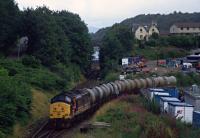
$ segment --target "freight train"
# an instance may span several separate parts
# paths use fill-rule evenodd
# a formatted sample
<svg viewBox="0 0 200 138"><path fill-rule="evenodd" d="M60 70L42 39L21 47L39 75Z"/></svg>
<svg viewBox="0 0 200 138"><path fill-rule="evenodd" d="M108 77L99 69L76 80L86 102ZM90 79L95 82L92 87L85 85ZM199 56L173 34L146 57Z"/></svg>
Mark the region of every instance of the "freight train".
<svg viewBox="0 0 200 138"><path fill-rule="evenodd" d="M64 92L56 96L51 99L50 110L50 114L49 121L51 125L52 126L56 128L62 128L67 127L70 125L70 121L71 122L84 115L82 114L87 114L95 110L102 104L106 102L127 92L132 92L136 90L136 89L147 88L155 87L170 86L174 86L176 83L176 79L173 75L169 77L158 77L142 79L138 79L130 80L131 79L123 80L119 80L105 84L100 85L93 88L87 88L83 89Z"/></svg>

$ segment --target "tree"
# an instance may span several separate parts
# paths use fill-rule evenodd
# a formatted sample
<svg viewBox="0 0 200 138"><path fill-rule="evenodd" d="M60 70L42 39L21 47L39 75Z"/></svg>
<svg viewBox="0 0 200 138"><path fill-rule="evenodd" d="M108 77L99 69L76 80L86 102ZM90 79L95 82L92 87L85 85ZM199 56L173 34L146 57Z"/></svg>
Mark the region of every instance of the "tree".
<svg viewBox="0 0 200 138"><path fill-rule="evenodd" d="M92 49L91 44L91 39L89 35L87 26L85 24L78 15L70 13L65 11L60 11L62 12L58 12L54 13L56 20L61 27L65 34L69 39L71 46L72 51L71 52L71 62L76 64L81 67L82 72L86 72L86 71L89 66L91 62Z"/></svg>
<svg viewBox="0 0 200 138"><path fill-rule="evenodd" d="M17 41L19 21L19 10L17 6L14 2L13 0L0 0L0 50L4 55L8 55L10 50L15 46L15 42Z"/></svg>
<svg viewBox="0 0 200 138"><path fill-rule="evenodd" d="M36 10L30 9L28 9L24 12L23 17L23 26L24 26L22 31L26 37L27 35L29 39L27 54L32 55L41 60L42 64L48 66L50 66L58 63L61 62L65 64L69 63L69 59L71 55L70 52L71 52L70 43L67 37L62 29L57 23L53 15L52 14L54 13L45 7L41 7L43 8L37 8Z"/></svg>
<svg viewBox="0 0 200 138"><path fill-rule="evenodd" d="M120 63L120 61L125 55L125 57L130 56L133 46L134 38L132 33L127 27L122 25L116 24L115 26L114 24L106 34L103 39L103 44L101 48L100 55L101 67L103 74L104 75L111 71L115 71L117 70Z"/></svg>

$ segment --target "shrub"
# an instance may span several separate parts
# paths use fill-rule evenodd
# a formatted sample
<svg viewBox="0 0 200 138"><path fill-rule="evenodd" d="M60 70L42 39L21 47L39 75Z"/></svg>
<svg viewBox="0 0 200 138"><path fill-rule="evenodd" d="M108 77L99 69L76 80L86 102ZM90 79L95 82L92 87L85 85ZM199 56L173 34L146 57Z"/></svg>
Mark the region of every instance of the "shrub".
<svg viewBox="0 0 200 138"><path fill-rule="evenodd" d="M41 62L39 62L41 61L32 56L25 56L24 58L23 56L22 63L23 65L35 68L38 68L39 67Z"/></svg>
<svg viewBox="0 0 200 138"><path fill-rule="evenodd" d="M115 73L111 72L106 75L104 80L107 82L109 82L114 81L119 79L119 73Z"/></svg>
<svg viewBox="0 0 200 138"><path fill-rule="evenodd" d="M15 120L19 120L23 119L23 120L28 117L30 108L31 98L31 94L29 85L26 84L8 76L1 76L0 79L0 105L1 103L0 110L0 128L4 128L5 129L1 131L5 132L8 131L12 126L14 124Z"/></svg>

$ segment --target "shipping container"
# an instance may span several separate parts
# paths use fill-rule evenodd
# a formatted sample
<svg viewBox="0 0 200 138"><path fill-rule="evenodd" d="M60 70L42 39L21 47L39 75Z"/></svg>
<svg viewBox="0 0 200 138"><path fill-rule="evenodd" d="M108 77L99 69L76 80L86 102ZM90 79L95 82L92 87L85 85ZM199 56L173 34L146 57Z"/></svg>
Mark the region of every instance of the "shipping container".
<svg viewBox="0 0 200 138"><path fill-rule="evenodd" d="M149 89L148 90L148 96L151 101L154 97L154 94L163 93L165 92L164 89L155 88L151 88Z"/></svg>
<svg viewBox="0 0 200 138"><path fill-rule="evenodd" d="M154 98L153 98L155 102L156 102L159 106L160 102L161 97L172 97L168 94L170 93L156 93L155 95L154 93Z"/></svg>
<svg viewBox="0 0 200 138"><path fill-rule="evenodd" d="M163 113L168 113L168 103L171 102L180 102L180 100L175 97L161 97L160 100L160 111Z"/></svg>
<svg viewBox="0 0 200 138"><path fill-rule="evenodd" d="M122 65L124 66L129 65L129 61L128 58L123 58L122 61Z"/></svg>
<svg viewBox="0 0 200 138"><path fill-rule="evenodd" d="M176 118L176 119L180 119L181 121L187 123L191 123L192 125L193 118L193 114L194 106L186 103L176 102L169 102L168 105L168 111L169 115L170 115Z"/></svg>
<svg viewBox="0 0 200 138"><path fill-rule="evenodd" d="M193 126L197 128L200 128L200 111L194 111L193 114Z"/></svg>
<svg viewBox="0 0 200 138"><path fill-rule="evenodd" d="M168 88L163 88L164 90L170 94L170 96L174 97L179 98L179 90L175 87L166 87Z"/></svg>

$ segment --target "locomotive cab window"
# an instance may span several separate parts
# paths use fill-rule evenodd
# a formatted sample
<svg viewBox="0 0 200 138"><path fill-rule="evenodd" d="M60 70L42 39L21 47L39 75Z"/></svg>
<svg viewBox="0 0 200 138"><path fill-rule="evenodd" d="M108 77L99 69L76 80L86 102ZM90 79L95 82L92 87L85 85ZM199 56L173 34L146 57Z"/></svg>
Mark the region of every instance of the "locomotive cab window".
<svg viewBox="0 0 200 138"><path fill-rule="evenodd" d="M65 98L65 102L70 103L71 103L71 97L70 99L67 95Z"/></svg>

